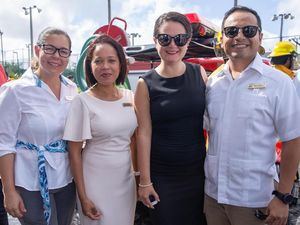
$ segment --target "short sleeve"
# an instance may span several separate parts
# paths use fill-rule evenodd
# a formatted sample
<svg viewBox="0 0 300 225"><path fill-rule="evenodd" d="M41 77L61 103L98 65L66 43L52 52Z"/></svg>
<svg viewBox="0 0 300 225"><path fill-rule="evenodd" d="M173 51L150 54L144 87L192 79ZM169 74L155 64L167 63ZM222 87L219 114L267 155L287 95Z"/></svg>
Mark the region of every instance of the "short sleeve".
<svg viewBox="0 0 300 225"><path fill-rule="evenodd" d="M17 152L15 147L17 139L18 128L21 120L21 107L15 92L11 86L5 84L5 85L0 88L0 157L6 154Z"/></svg>
<svg viewBox="0 0 300 225"><path fill-rule="evenodd" d="M71 105L66 122L63 139L69 141L83 141L92 138L91 131L89 110L87 106L84 102L83 95L81 94L75 97L72 102Z"/></svg>
<svg viewBox="0 0 300 225"><path fill-rule="evenodd" d="M300 99L299 99L294 85L292 81L288 80L281 89L279 93L276 97L275 120L274 119L275 126L279 136L282 141L288 141L296 138L300 136Z"/></svg>

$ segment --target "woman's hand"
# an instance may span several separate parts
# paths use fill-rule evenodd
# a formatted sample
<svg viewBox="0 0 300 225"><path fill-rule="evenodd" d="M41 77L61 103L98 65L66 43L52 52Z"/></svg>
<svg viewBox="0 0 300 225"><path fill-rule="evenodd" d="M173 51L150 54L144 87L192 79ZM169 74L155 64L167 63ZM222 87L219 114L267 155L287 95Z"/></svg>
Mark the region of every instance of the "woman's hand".
<svg viewBox="0 0 300 225"><path fill-rule="evenodd" d="M96 207L92 201L88 199L84 199L86 200L81 201L81 205L83 213L83 214L93 220L99 220L101 218L102 214Z"/></svg>
<svg viewBox="0 0 300 225"><path fill-rule="evenodd" d="M22 218L26 212L26 210L22 199L18 192L15 190L12 191L4 193L4 203L6 211L13 217Z"/></svg>
<svg viewBox="0 0 300 225"><path fill-rule="evenodd" d="M149 208L155 209L154 208L154 206L152 205L150 200L149 197L152 196L156 199L155 200L159 202L160 200L158 195L154 189L152 185L151 186L145 187L139 187L138 191L139 199L139 200L143 202L143 204Z"/></svg>

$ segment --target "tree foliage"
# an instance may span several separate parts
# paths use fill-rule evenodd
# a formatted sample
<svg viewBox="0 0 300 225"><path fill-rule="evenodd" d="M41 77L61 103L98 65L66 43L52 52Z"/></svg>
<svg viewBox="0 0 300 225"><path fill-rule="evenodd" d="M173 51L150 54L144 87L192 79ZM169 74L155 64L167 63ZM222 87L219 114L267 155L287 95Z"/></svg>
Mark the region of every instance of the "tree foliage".
<svg viewBox="0 0 300 225"><path fill-rule="evenodd" d="M7 74L10 78L17 79L25 72L25 69L21 68L20 65L16 64L17 63L12 63L6 62L4 65L5 70Z"/></svg>

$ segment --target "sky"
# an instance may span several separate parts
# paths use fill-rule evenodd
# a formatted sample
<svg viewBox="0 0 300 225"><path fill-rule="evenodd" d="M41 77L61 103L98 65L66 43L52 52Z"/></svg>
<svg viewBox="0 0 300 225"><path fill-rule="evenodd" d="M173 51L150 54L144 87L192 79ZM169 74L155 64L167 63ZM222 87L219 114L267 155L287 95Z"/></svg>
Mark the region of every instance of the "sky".
<svg viewBox="0 0 300 225"><path fill-rule="evenodd" d="M26 47L30 42L30 17L24 13L23 7L27 8L35 5L42 10L39 14L36 8L32 10L33 33L33 42L35 43L38 35L45 27L54 26L65 30L71 37L72 41L73 61L75 62L85 41L101 26L108 24L108 0L45 0L41 1L37 0L0 0L0 29L3 33L2 37L3 41L4 59L8 61L15 61L18 54L19 62L27 61L28 55L28 50ZM235 0L214 0L212 1L202 0L111 0L111 17L118 17L126 20L127 26L126 33L139 33L141 36L134 39L135 45L148 44L153 43L152 36L154 23L157 17L163 13L170 11L177 11L183 13L190 13L194 12L212 22L219 27L225 12L233 6ZM283 25L283 36L289 36L296 35L300 37L300 0L238 0L238 4L250 7L256 10L261 17L264 36L263 45L267 51L270 51L275 42L279 40L280 24L280 20L272 21L273 14L291 13L296 19L285 19ZM113 24L124 28L124 22L117 22Z"/></svg>

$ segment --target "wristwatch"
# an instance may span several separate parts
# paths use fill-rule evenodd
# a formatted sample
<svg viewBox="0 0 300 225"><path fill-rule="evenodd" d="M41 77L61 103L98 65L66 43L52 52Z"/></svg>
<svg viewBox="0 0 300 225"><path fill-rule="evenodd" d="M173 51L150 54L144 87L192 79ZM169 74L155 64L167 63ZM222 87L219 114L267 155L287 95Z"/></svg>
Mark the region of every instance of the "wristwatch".
<svg viewBox="0 0 300 225"><path fill-rule="evenodd" d="M289 193L284 194L276 190L275 189L272 193L272 195L274 195L285 204L291 204L293 200L293 196Z"/></svg>

